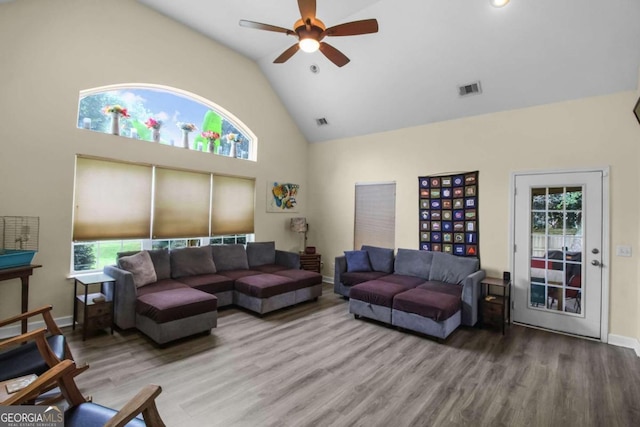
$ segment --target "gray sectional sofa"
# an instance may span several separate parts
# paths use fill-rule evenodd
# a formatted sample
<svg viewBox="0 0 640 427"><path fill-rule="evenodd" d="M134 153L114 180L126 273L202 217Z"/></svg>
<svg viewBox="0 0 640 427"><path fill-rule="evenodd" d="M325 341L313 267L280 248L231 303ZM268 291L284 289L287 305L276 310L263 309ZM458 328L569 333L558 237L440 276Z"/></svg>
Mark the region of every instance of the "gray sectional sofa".
<svg viewBox="0 0 640 427"><path fill-rule="evenodd" d="M357 319L361 316L373 319L402 328L445 339L460 325L474 326L478 319L478 301L480 297L480 284L486 273L479 269L479 260L475 258L465 258L443 253L406 249L398 249L396 256L393 249L363 246L361 251L347 251L344 256L336 257L335 262L334 292L349 299L349 310Z"/></svg>
<svg viewBox="0 0 640 427"><path fill-rule="evenodd" d="M137 328L157 343L162 344L197 333L208 332L217 325L217 309L224 306L237 305L261 315L285 307L305 301L317 299L322 293L322 276L318 273L300 269L299 254L276 250L274 242L253 242L246 245L218 245L170 250L159 250L119 253L116 265L104 267L104 272L115 278L115 284L105 284L107 296L114 299L114 322L121 329Z"/></svg>

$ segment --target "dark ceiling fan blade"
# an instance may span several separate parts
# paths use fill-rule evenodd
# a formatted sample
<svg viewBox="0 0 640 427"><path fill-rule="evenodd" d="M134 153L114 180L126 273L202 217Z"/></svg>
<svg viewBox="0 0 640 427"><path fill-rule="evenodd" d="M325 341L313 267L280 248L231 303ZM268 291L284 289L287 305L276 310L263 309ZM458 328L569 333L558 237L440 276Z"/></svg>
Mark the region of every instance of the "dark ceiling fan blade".
<svg viewBox="0 0 640 427"><path fill-rule="evenodd" d="M328 28L324 32L324 36L348 36L366 34L374 33L378 32L378 23L376 19L369 19L365 20L355 21L338 25Z"/></svg>
<svg viewBox="0 0 640 427"><path fill-rule="evenodd" d="M343 66L350 62L350 59L337 49L325 42L321 42L319 48L322 53L332 62L339 67Z"/></svg>
<svg viewBox="0 0 640 427"><path fill-rule="evenodd" d="M300 49L298 43L296 43L286 50L278 57L272 62L277 63L283 63L287 61L289 59Z"/></svg>
<svg viewBox="0 0 640 427"><path fill-rule="evenodd" d="M284 33L288 35L296 35L292 30L272 25L244 20L240 20L239 23L240 26L250 28L269 31Z"/></svg>
<svg viewBox="0 0 640 427"><path fill-rule="evenodd" d="M302 17L302 21L305 22L309 19L314 20L316 16L316 0L298 0L299 9Z"/></svg>

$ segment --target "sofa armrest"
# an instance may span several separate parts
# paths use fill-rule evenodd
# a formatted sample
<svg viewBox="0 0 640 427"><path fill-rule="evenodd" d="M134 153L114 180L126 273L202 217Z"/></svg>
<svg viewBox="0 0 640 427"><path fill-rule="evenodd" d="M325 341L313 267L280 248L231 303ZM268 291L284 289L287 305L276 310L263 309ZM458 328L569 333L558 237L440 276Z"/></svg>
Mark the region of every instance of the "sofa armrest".
<svg viewBox="0 0 640 427"><path fill-rule="evenodd" d="M114 266L105 266L103 271L107 274L115 279L115 287L113 283L105 283L105 290L107 297L113 299L115 292L114 322L117 326L123 329L135 328L135 311L137 295L137 290L133 281L133 275L127 271Z"/></svg>
<svg viewBox="0 0 640 427"><path fill-rule="evenodd" d="M287 267L291 269L301 269L300 259L300 255L298 253L279 250L276 250L276 255L275 260L276 264L281 265Z"/></svg>
<svg viewBox="0 0 640 427"><path fill-rule="evenodd" d="M462 325L473 326L478 322L478 304L481 294L481 282L485 277L487 273L483 270L479 270L466 277L462 282L463 289L462 294Z"/></svg>
<svg viewBox="0 0 640 427"><path fill-rule="evenodd" d="M347 270L346 257L343 255L335 257L334 268L334 292L341 295L345 297L349 297L349 289L343 285L341 278L342 274L348 271Z"/></svg>

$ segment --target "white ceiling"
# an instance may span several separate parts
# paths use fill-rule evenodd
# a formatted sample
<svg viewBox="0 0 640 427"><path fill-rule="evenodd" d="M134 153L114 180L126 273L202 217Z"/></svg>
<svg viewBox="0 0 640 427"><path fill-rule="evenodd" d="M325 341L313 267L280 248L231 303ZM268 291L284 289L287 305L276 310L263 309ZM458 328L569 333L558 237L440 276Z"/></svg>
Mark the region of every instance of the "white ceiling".
<svg viewBox="0 0 640 427"><path fill-rule="evenodd" d="M486 0L317 0L317 17L329 26L354 20L376 18L381 29L377 34L324 39L352 59L350 63L339 69L318 52L310 54L299 52L285 64L272 64L274 59L295 42L294 38L283 34L240 27L237 21L244 19L290 28L300 16L296 0L137 0L142 3L190 27L256 61L307 139L316 142L385 131L463 117L636 89L640 64L640 0L513 0L504 8L492 8ZM481 80L482 94L460 98L457 86ZM329 126L317 127L316 118L326 117ZM320 72L314 75L309 69L312 64L318 65Z"/></svg>

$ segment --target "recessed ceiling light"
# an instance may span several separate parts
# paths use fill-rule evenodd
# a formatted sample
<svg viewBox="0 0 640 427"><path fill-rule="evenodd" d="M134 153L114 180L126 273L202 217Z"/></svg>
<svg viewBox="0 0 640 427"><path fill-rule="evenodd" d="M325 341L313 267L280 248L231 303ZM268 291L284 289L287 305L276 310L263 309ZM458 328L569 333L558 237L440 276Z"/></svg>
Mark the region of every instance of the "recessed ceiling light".
<svg viewBox="0 0 640 427"><path fill-rule="evenodd" d="M495 7L498 8L503 7L508 4L510 0L490 0L490 4Z"/></svg>

